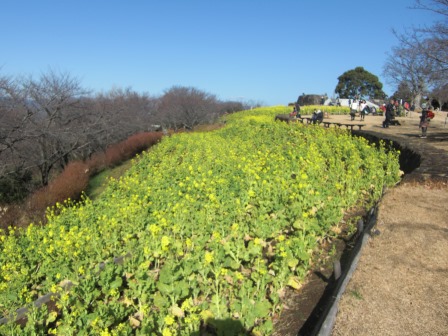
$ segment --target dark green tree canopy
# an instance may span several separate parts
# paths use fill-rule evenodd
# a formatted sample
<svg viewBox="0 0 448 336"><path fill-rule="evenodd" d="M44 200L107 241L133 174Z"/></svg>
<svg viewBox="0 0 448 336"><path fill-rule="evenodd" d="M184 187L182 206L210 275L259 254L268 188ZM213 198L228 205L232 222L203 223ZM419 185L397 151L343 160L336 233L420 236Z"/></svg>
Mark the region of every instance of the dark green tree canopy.
<svg viewBox="0 0 448 336"><path fill-rule="evenodd" d="M402 81L398 86L398 88L393 95L394 97L398 99L402 99L408 102L412 102L414 97L411 89L406 81Z"/></svg>
<svg viewBox="0 0 448 336"><path fill-rule="evenodd" d="M359 98L380 99L384 99L387 95L382 91L383 85L376 76L367 71L362 67L356 67L355 69L347 71L338 78L338 83L334 92L341 98Z"/></svg>

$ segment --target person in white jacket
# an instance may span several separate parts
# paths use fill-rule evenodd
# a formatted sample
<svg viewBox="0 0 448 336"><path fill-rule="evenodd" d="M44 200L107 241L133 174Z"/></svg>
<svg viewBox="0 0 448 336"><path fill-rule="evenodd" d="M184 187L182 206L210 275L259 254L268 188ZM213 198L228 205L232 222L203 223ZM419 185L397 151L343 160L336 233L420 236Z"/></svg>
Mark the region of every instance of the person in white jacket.
<svg viewBox="0 0 448 336"><path fill-rule="evenodd" d="M367 105L365 100L361 100L359 106L360 116L360 120L363 121L365 117L366 113L366 107Z"/></svg>
<svg viewBox="0 0 448 336"><path fill-rule="evenodd" d="M354 99L350 105L350 112L351 120L353 121L355 119L356 113L358 109L358 104Z"/></svg>

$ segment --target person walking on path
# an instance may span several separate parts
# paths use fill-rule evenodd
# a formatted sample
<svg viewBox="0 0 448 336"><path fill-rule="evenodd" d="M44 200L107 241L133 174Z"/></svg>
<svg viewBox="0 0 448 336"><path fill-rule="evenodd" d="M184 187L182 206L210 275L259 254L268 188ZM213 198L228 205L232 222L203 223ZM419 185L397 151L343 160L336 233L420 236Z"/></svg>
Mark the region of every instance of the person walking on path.
<svg viewBox="0 0 448 336"><path fill-rule="evenodd" d="M394 114L394 104L395 100L392 98L391 98L389 103L387 104L385 114L385 119L383 122L382 127L384 128L388 128L391 121L392 121Z"/></svg>
<svg viewBox="0 0 448 336"><path fill-rule="evenodd" d="M358 109L359 105L355 100L353 100L350 105L350 114L351 120L352 122L355 118L357 109Z"/></svg>
<svg viewBox="0 0 448 336"><path fill-rule="evenodd" d="M427 129L431 120L428 115L428 110L427 105L428 104L424 103L421 105L422 109L420 120L419 128L421 128L422 132L421 138L426 138L427 136Z"/></svg>
<svg viewBox="0 0 448 336"><path fill-rule="evenodd" d="M364 121L367 109L368 109L368 106L365 100L362 100L360 104L360 120L363 121Z"/></svg>

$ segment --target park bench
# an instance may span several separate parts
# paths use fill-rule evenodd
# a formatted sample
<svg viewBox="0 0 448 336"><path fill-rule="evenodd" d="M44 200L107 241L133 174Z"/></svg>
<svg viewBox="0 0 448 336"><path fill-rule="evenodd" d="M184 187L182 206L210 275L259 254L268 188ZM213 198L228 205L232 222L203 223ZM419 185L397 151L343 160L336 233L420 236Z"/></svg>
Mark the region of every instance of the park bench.
<svg viewBox="0 0 448 336"><path fill-rule="evenodd" d="M300 117L300 118L304 124L306 120L307 125L308 124L310 124L312 122L312 118L310 117Z"/></svg>
<svg viewBox="0 0 448 336"><path fill-rule="evenodd" d="M290 121L294 121L303 123L304 121L303 119L305 118L299 117L294 117L290 119L292 120Z"/></svg>
<svg viewBox="0 0 448 336"><path fill-rule="evenodd" d="M358 126L358 130L361 130L363 126L367 126L364 124L339 124L342 126L346 126L347 130L349 127L351 131L353 131L353 127L356 126Z"/></svg>
<svg viewBox="0 0 448 336"><path fill-rule="evenodd" d="M322 119L313 120L313 118L311 117L302 117L300 118L304 121L305 119L307 122L307 124L312 124L313 122L317 124L321 124L323 122Z"/></svg>
<svg viewBox="0 0 448 336"><path fill-rule="evenodd" d="M341 125L341 123L333 122L323 121L322 124L323 124L325 128L329 128L332 124L333 125L340 127Z"/></svg>

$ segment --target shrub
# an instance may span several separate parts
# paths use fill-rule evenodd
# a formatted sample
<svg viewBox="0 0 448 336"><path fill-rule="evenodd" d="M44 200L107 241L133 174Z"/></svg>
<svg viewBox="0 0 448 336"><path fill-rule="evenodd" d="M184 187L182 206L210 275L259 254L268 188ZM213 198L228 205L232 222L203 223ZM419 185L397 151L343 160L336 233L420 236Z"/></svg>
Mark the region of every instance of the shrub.
<svg viewBox="0 0 448 336"><path fill-rule="evenodd" d="M6 227L9 225L21 225L19 221L32 220L37 220L45 221L44 215L47 208L56 204L57 202L62 203L67 199L78 200L87 187L91 176L103 170L108 167L113 167L129 159L160 141L163 135L163 132L147 132L136 134L121 142L110 146L105 153L98 153L93 155L87 162L77 161L70 162L61 173L46 186L37 190L26 199L26 203L23 209L18 206L13 208L2 216L2 226ZM31 179L31 174L26 174L22 172L22 174L18 173L8 180L4 180L0 179L0 190L5 190L8 192L0 193L0 202L7 201L2 199L2 195L8 196L10 201L18 201L25 198L26 192L19 187L21 186L24 188ZM9 190L16 190L12 194Z"/></svg>
<svg viewBox="0 0 448 336"><path fill-rule="evenodd" d="M163 132L145 132L143 133L139 133L131 136L127 139L119 143L109 146L104 153L99 153L92 156L92 158L86 161L92 174L97 173L108 167L113 167L131 158L135 155L145 150L160 141L163 135Z"/></svg>
<svg viewBox="0 0 448 336"><path fill-rule="evenodd" d="M38 190L32 195L30 197L28 201L28 208L32 211L41 211L58 202L62 202L65 200L70 198L75 200L79 198L81 194L87 187L90 175L89 166L85 163L79 161L75 161L68 164L62 173L52 180L49 185Z"/></svg>

